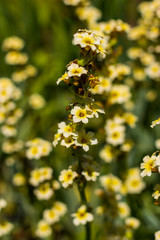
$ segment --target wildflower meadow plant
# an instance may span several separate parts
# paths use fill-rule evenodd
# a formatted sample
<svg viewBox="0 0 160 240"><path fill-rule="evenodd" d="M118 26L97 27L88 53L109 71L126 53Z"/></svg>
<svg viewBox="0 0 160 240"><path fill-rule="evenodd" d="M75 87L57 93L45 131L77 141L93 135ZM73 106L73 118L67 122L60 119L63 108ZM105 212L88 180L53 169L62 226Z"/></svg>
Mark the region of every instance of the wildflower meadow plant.
<svg viewBox="0 0 160 240"><path fill-rule="evenodd" d="M95 2L95 7L90 0L68 0L56 1L50 8L50 3L38 0L30 6L33 11L28 11L26 5L26 12L34 12L34 26L37 30L36 34L37 40L32 32L32 39L30 43L15 35L5 38L2 42L2 58L4 58L4 67L0 79L0 194L0 238L7 240L19 240L52 239L67 240L82 239L91 240L95 239L120 240L151 239L155 231L155 240L160 240L160 234L158 218L160 213L157 209L160 204L160 185L156 184L157 176L160 171L160 140L157 125L160 125L160 118L151 122L151 129L146 126L159 106L159 97L158 93L160 76L159 63L160 45L159 47L160 5L160 0L142 2L138 7L140 14L137 23L124 21L118 18L109 20L105 6L107 1ZM152 196L156 207L150 201L149 189L154 184L155 186ZM6 29L8 19L0 18ZM141 164L137 161L148 151ZM150 155L153 144L153 138L156 151ZM32 19L27 17L27 26L31 25ZM15 33L24 26L21 21ZM125 5L128 15L130 3ZM150 182L145 182L144 177L150 177ZM61 17L61 7L65 15ZM67 35L64 30L67 25ZM60 76L61 69L64 73ZM71 47L71 37L73 46Z"/></svg>
<svg viewBox="0 0 160 240"><path fill-rule="evenodd" d="M91 239L91 233L90 222L92 222L94 218L86 196L86 190L87 181L96 181L99 174L99 172L94 162L91 157L84 152L89 152L90 146L98 143L97 139L94 137L94 133L90 131L87 131L85 126L91 118L97 117L101 114L104 114L104 110L95 102L90 90L97 85L99 81L97 77L94 74L93 62L99 54L103 54L103 58L106 55L105 50L102 45L103 38L90 30L81 29L74 35L73 44L79 46L81 50L81 57L69 63L67 67L67 71L65 73L57 82L58 85L62 81L69 86L73 93L73 97L69 105L66 109L68 112L68 118L67 122L62 122L58 124L58 131L53 142L54 147L59 143L67 148L72 148L75 162L66 169L61 171L59 179L64 188L71 188L73 184L77 184L78 189L80 196L80 206L76 213L72 214L74 218L73 223L77 225L81 224L86 226L86 239Z"/></svg>
<svg viewBox="0 0 160 240"><path fill-rule="evenodd" d="M111 240L115 237L132 237L133 230L139 227L140 223L138 219L133 218L133 227L124 224L124 220L130 219L130 210L127 204L127 194L140 194L145 187L145 184L142 179L138 167L128 169L127 164L127 158L135 143L131 139L127 139L129 130L127 124L131 129L135 127L138 119L136 115L132 112L134 109L134 104L132 100L132 94L131 89L127 82L127 78L130 74L131 70L129 66L118 61L121 52L118 40L120 34L130 32L130 26L126 23L120 20L111 20L107 22L100 22L101 15L97 9L91 6L91 3L86 4L86 1L82 1L74 5L76 6L75 12L79 19L87 22L87 27L99 35L103 36L103 44L107 54L107 58L98 57L97 62L95 62L96 75L99 81L99 83L90 90L97 102L102 105L106 113L104 119L106 119L101 126L102 131L105 138L101 136L101 142L106 143L99 153L100 158L104 161L103 163L111 166L117 164L119 167L119 171L112 174L109 170L108 174L100 176L100 187L96 191L96 196L100 198L101 205L97 207L97 214L108 219L112 219L109 225L108 221L102 223L104 227L102 228L101 235L108 236ZM119 218L122 220L118 227L115 226L111 232L110 228L114 225L115 218ZM120 233L118 229L120 226L124 230ZM110 206L110 210L109 212L108 206Z"/></svg>

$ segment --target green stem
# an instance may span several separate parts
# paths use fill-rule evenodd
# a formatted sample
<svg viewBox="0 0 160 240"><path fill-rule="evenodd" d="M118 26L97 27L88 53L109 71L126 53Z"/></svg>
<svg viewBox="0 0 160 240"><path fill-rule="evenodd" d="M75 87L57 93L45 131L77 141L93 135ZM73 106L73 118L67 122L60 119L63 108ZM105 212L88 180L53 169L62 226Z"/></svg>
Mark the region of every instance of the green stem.
<svg viewBox="0 0 160 240"><path fill-rule="evenodd" d="M86 240L91 240L91 225L92 224L88 223L85 225L86 231Z"/></svg>
<svg viewBox="0 0 160 240"><path fill-rule="evenodd" d="M80 183L78 186L78 188L79 192L81 201L81 203L86 205L87 203L87 199L85 193L85 184L81 185ZM87 240L91 240L91 224L89 223L88 222L85 226L86 235L85 239Z"/></svg>
<svg viewBox="0 0 160 240"><path fill-rule="evenodd" d="M83 177L77 185L80 197L81 204L83 205L87 205L87 200L85 192L86 182L83 181ZM85 226L85 240L91 240L91 224L89 221ZM77 153L78 167L79 171L81 172L82 170L81 159L80 155L81 153L79 153L78 155Z"/></svg>
<svg viewBox="0 0 160 240"><path fill-rule="evenodd" d="M85 187L83 183L83 185L79 184L78 187L79 192L81 201L82 204L86 204L87 202L86 196L85 193Z"/></svg>

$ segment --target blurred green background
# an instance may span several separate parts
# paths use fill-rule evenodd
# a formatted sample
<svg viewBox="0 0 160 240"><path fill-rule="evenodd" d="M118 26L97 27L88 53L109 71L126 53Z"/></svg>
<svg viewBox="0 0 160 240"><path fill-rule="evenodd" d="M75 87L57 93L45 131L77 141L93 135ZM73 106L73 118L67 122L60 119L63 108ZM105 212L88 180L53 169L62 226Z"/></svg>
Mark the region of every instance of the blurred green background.
<svg viewBox="0 0 160 240"><path fill-rule="evenodd" d="M25 113L24 117L20 123L18 137L25 140L31 139L37 137L41 137L52 141L57 128L57 123L66 119L66 113L65 108L69 102L70 94L63 84L58 86L56 84L57 79L64 73L67 64L78 56L79 52L77 48L71 44L73 35L78 29L86 26L84 22L80 22L75 15L72 7L65 6L62 1L58 0L1 0L0 7L0 39L1 43L7 37L14 35L18 36L25 40L25 50L28 54L30 58L30 63L37 67L38 71L37 77L28 81L24 87L24 96L22 106L26 105L27 97L32 93L37 92L43 95L47 102L46 107L42 110L34 111L28 108ZM136 146L129 156L128 160L130 167L139 166L144 155L150 154L155 150L154 143L154 139L160 137L160 134L155 130L150 130L150 122L156 118L160 110L158 98L154 105L145 101L145 89L137 89L133 96L136 103L136 107L135 111L140 118L137 128L132 133ZM156 181L157 183L159 178L154 176L146 181L148 186L142 195L130 196L128 200L133 208L133 215L141 219L141 228L137 230L135 235L137 240L154 240L153 233L160 228L160 212L159 207L154 206L151 194ZM103 17L101 20L106 21L112 19L121 19L133 26L135 25L138 17L137 6L142 1L136 0L93 0L93 5L97 7L102 11ZM60 170L66 167L72 162L70 150L61 151L61 147L57 147L52 153L48 162L56 171L54 176L57 178ZM4 64L4 53L0 53L0 77L9 76L15 68ZM59 196L59 200L66 198L66 201L71 208L74 201L72 197L72 193L67 193L67 198L64 190ZM28 210L30 205L26 202L26 207L22 210L32 216L32 210ZM123 39L123 46L132 45L125 39ZM17 168L23 169L22 163ZM126 60L125 53L121 59ZM24 218L20 215L19 219ZM11 170L7 170L9 174ZM17 198L21 197L17 194ZM19 199L19 205L21 200Z"/></svg>

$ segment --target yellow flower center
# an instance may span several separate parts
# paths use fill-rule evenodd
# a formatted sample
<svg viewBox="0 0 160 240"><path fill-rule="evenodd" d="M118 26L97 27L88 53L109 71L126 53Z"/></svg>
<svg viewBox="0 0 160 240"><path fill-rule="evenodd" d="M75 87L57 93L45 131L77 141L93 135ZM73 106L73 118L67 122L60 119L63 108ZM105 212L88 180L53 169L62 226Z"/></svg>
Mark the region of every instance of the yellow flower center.
<svg viewBox="0 0 160 240"><path fill-rule="evenodd" d="M81 72L80 69L74 69L73 68L72 73L76 74Z"/></svg>
<svg viewBox="0 0 160 240"><path fill-rule="evenodd" d="M43 233L44 232L48 230L48 226L46 225L44 225L40 227L40 229Z"/></svg>
<svg viewBox="0 0 160 240"><path fill-rule="evenodd" d="M149 170L148 171L152 170L152 169L154 165L154 160L153 159L149 159L151 160L149 161L145 164L145 169Z"/></svg>
<svg viewBox="0 0 160 240"><path fill-rule="evenodd" d="M85 118L86 116L86 110L84 109L80 109L82 110L78 110L76 114L77 116L77 117L81 118Z"/></svg>
<svg viewBox="0 0 160 240"><path fill-rule="evenodd" d="M114 132L112 136L113 139L118 139L120 135L119 132Z"/></svg>
<svg viewBox="0 0 160 240"><path fill-rule="evenodd" d="M33 147L32 150L32 154L34 154L38 153L38 151L37 147Z"/></svg>
<svg viewBox="0 0 160 240"><path fill-rule="evenodd" d="M84 39L83 37L83 42L90 45L93 44L93 40L91 38L87 37L85 37Z"/></svg>
<svg viewBox="0 0 160 240"><path fill-rule="evenodd" d="M79 211L77 214L77 217L80 219L85 219L87 215L87 213L83 211Z"/></svg>

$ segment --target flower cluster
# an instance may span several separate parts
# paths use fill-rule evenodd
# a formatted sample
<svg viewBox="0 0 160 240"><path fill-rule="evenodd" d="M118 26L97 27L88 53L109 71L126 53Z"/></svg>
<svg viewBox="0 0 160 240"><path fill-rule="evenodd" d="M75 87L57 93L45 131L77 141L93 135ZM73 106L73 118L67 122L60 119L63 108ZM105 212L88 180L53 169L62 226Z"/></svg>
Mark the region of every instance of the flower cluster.
<svg viewBox="0 0 160 240"><path fill-rule="evenodd" d="M34 139L26 142L27 151L26 149L26 157L29 159L35 159L37 160L41 158L49 155L52 149L51 144L51 143L47 141L40 138L36 138Z"/></svg>
<svg viewBox="0 0 160 240"><path fill-rule="evenodd" d="M93 220L93 214L87 211L87 203L85 195L85 186L88 181L96 181L100 173L99 173L97 165L90 156L83 154L83 149L85 152L89 151L90 145L95 145L99 142L94 137L94 133L90 131L86 131L85 127L89 122L90 119L99 117L99 114L103 114L105 113L101 106L97 103L96 103L92 97L91 90L99 84L99 79L94 74L94 66L93 61L100 55L102 59L106 56L105 47L105 43L102 36L95 34L92 30L81 29L74 35L73 44L79 46L81 49L81 58L73 61L67 66L67 70L62 77L58 79L57 84L63 81L71 88L74 93L74 98L70 104L66 109L69 113L67 122L60 122L58 125L58 131L54 138L53 145L56 146L59 141L61 145L73 149L73 154L77 160L67 169L65 169L60 172L59 180L64 188L72 187L74 183L76 183L80 194L82 204L78 211L71 215L74 217L73 224L77 226L80 224L84 225Z"/></svg>
<svg viewBox="0 0 160 240"><path fill-rule="evenodd" d="M5 62L10 65L14 65L16 71L12 72L11 77L1 77L0 80L0 131L3 136L2 151L8 154L12 154L13 153L18 152L23 148L24 144L22 141L17 139L18 130L17 126L19 121L24 115L24 110L19 107L20 103L20 99L22 98L22 92L20 83L28 79L36 76L37 72L36 68L28 63L28 54L19 52L23 49L25 44L23 40L15 36L4 39L2 46L2 50L6 52L5 58Z"/></svg>
<svg viewBox="0 0 160 240"><path fill-rule="evenodd" d="M132 76L129 81L132 82L133 87L140 86L140 83L146 90L146 94L145 96L148 102L154 102L158 95L157 88L156 90L155 86L160 80L160 66L159 61L160 47L159 42L160 34L159 29L160 25L159 14L160 2L156 0L147 2L142 2L139 6L140 17L136 26L130 29L128 36L129 40L133 40L133 45L128 51L128 55L131 60L130 64L132 68ZM139 82L137 85L135 81ZM145 84L148 82L149 84ZM149 82L150 79L150 83Z"/></svg>
<svg viewBox="0 0 160 240"><path fill-rule="evenodd" d="M126 200L127 200L127 194L138 194L144 189L145 185L141 178L140 174L140 170L137 168L132 168L127 171L126 177L123 182L119 177L118 177L110 173L111 174L104 175L100 177L100 182L102 187L98 189L96 189L96 195L100 198L101 204L101 205L97 207L96 211L99 216L102 216L106 218L110 218L113 225L115 219L119 218L119 223L117 224L117 228L114 228L114 230L110 232L109 237L111 238L120 236L121 238L128 235L132 235L133 234L133 230L137 229L140 225L140 221L136 218L130 216L131 212L131 210ZM119 227L123 228L123 232L120 233L118 230ZM106 234L109 230L107 225ZM117 235L115 235L115 234L115 229L117 233Z"/></svg>
<svg viewBox="0 0 160 240"><path fill-rule="evenodd" d="M82 49L85 48L84 59L76 60L69 64L67 68L68 71L59 79L57 83L63 81L73 88L75 92L75 102L71 103L67 108L68 111L70 111L68 118L69 119L68 123L62 122L58 124L59 128L52 145L56 146L60 140L62 146L75 148L79 147L86 151L90 150L88 146L97 144L97 140L92 136L95 135L91 132L87 132L83 129L81 129L83 125L81 124L87 124L90 118L97 117L99 116L99 113L104 113L100 106L96 104L90 95L90 90L94 86L98 84L98 79L92 75L92 67L91 62L96 50L99 48L95 45L101 43L96 40L98 37L89 31L85 30L82 30L74 35L74 43L76 42ZM85 39L87 45L80 45L80 38L82 41L82 36L86 36L86 40ZM92 42L89 36L93 38ZM86 65L85 68L80 65ZM87 39L88 35L88 41ZM98 54L98 52L95 53Z"/></svg>
<svg viewBox="0 0 160 240"><path fill-rule="evenodd" d="M8 180L13 188L10 188L11 195L13 190L16 186L16 190L20 195L22 190L26 189L28 186L27 172L23 173L22 169L27 163L24 152L25 143L19 139L21 134L21 124L20 120L26 112L20 107L22 107L26 110L29 104L31 108L36 109L42 108L45 104L44 98L39 94L34 94L30 95L28 105L24 103L23 92L28 87L25 81L36 76L37 74L37 69L28 63L29 56L25 53L21 52L25 44L23 40L14 36L5 39L2 44L2 49L5 53L5 63L9 65L13 69L10 77L0 77L0 122L1 148L3 166L4 168L2 172L5 172L6 168L10 167L12 173L11 176L7 176ZM58 181L52 179L52 169L48 167L42 167L39 171L40 179L38 179L38 174L34 173L29 180L34 186L38 187L42 190L38 192L38 188L34 190L35 195L41 200L49 198L47 194L50 190L50 197L55 192L53 191L61 187ZM26 142L26 157L29 159L40 159L41 157L48 156L52 149L51 143L39 138L37 138ZM12 224L6 220L1 220L0 227L0 237L9 233L10 233L13 228ZM0 201L0 212L4 208L6 204L2 198ZM4 194L4 187L8 187L6 183L1 182L1 193ZM14 200L12 206L8 206L14 215ZM23 195L27 193L27 191L23 191ZM8 214L5 208L4 212L6 211L6 217ZM44 189L46 190L46 196L44 193ZM7 153L9 156L5 157ZM49 191L47 193L48 187ZM3 175L7 173L2 174Z"/></svg>
<svg viewBox="0 0 160 240"><path fill-rule="evenodd" d="M10 78L0 78L0 116L1 132L3 135L4 136L8 138L13 137L17 134L17 130L16 130L15 126L20 118L23 116L23 110L17 107L15 102L17 99L18 101L21 96L21 92L13 83Z"/></svg>
<svg viewBox="0 0 160 240"><path fill-rule="evenodd" d="M94 221L93 220L93 214L92 214L89 212L87 212L87 209L85 205L82 205L77 211L76 213L72 214L72 217L74 217L73 224L77 226L81 224L84 225L88 222Z"/></svg>
<svg viewBox="0 0 160 240"><path fill-rule="evenodd" d="M13 36L5 39L2 44L2 50L6 52L5 58L5 62L10 65L14 65L19 66L19 69L16 71L12 73L12 80L17 83L24 81L31 77L34 77L37 73L37 71L35 67L31 65L27 65L28 60L28 56L26 53L22 53L21 51L23 48L25 44L23 40L18 37L14 36Z"/></svg>
<svg viewBox="0 0 160 240"><path fill-rule="evenodd" d="M84 2L76 4L76 9L75 11L79 19L87 22L89 28L97 34L103 37L103 47L107 55L107 59L103 59L103 56L99 55L98 60L100 64L97 63L97 67L96 72L99 82L91 89L91 93L94 94L94 98L97 99L101 106L103 106L107 116L107 118L104 129L103 135L107 135L104 140L106 143L100 152L100 156L105 162L110 163L113 159L117 161L117 165L120 166L121 158L124 164L128 152L132 149L133 145L132 141L128 137L129 127L134 128L138 119L131 110L134 110L134 105L132 101L131 85L128 77L131 73L131 69L128 65L117 62L118 57L121 53L121 51L116 45L118 41L118 34L124 32L128 33L130 30L130 26L126 23L120 20L111 20L107 22L103 22L97 21L100 19L101 15L100 11L94 7L89 2L86 6ZM120 178L112 174L105 175L100 177L101 183L105 189L105 194L100 191L103 197L106 194L105 201L110 205L110 213L108 213L108 206L106 203L106 211L102 211L105 205L97 208L101 211L110 219L113 217L115 206L116 205L118 210L116 215L125 217L124 236L132 235L132 230L137 228L140 224L138 219L129 217L130 211L126 201L126 194L139 194L144 189L145 185L140 175L140 171L136 168L128 170L122 169L124 167L120 167L120 175L124 176ZM85 39L80 34L80 39L78 39L79 35L75 33L76 39L74 39L73 43L81 47L86 49ZM89 38L89 47L92 51L96 48L94 39ZM113 232L113 235L109 236L112 239L123 236L120 234L115 236ZM85 115L84 123L89 121L87 115ZM110 231L106 229L107 236ZM77 175L74 181L77 182ZM118 200L121 195L121 202ZM113 196L114 194L114 200L113 202ZM110 197L112 200L108 200Z"/></svg>
<svg viewBox="0 0 160 240"><path fill-rule="evenodd" d="M30 107L30 111L43 108L46 104L45 99L38 93L32 93L32 88L26 91L29 95L28 99L21 99L29 78L35 77L37 73L36 68L28 63L29 58L27 53L23 52L26 43L18 37L14 36L5 39L1 45L5 55L5 62L14 70L10 77L0 77L0 137L2 137L2 161L4 161L2 177L6 178L6 183L0 182L0 194L4 194L8 181L12 187L8 189L12 197L12 191L16 191L18 198L14 200L11 206L1 197L0 202L0 214L2 214L2 222L0 217L0 238L12 232L13 226L8 218L10 212L16 214L17 208L15 204L19 199L27 205L21 209L21 204L18 210L26 212L30 206L31 214L25 219L19 216L27 231L26 235L16 230L13 234L14 240L18 236L30 239L35 238L49 239L58 237L66 239L75 238L71 231L68 223L61 226L68 208L72 207L71 216L75 226L84 225L86 232L86 239L91 240L91 224L97 216L100 228L98 229L96 221L94 233L97 238L112 240L118 239L129 240L134 239L133 233L140 225L135 209L130 206L131 199L143 191L145 184L142 177L150 176L154 173L160 173L160 151L144 157L140 167L142 172L131 162L135 154L130 152L134 146L132 131L136 126L138 118L135 114L136 110L135 104L132 99L137 93L132 96L133 88L139 86L134 80L143 82L146 78L156 80L144 83L144 88L154 87L160 79L160 65L159 61L160 47L159 43L160 37L160 0L154 0L150 2L144 2L139 5L141 16L136 27L131 28L128 24L119 19L106 21L100 21L102 13L87 0L62 0L68 9L74 10L77 17L87 29L80 29L74 34L72 43L80 49L80 57L67 64L65 73L57 80L57 84L66 84L72 95L66 108L67 116L66 121L60 120L57 131L53 138L53 143L54 148L60 143L59 149L63 147L67 148L65 153L72 153L73 161L65 156L68 161L69 165L58 163L55 167L51 153L52 144L48 141L29 133L28 128L33 129L32 125L28 126L27 111L22 111L21 106ZM119 44L119 35L124 38L123 33L127 33L128 39L134 41L134 45L126 52L131 61L123 64L119 61L123 50ZM64 189L73 191L79 200L78 205L73 201L67 205L57 199L62 198ZM160 185L156 185L152 195L156 205L160 205ZM151 89L145 95L148 100L153 101L159 93ZM160 117L151 124L152 128L160 124ZM22 132L20 119L25 115L25 119ZM160 149L160 138L154 143L159 151ZM160 231L156 231L155 240L160 240ZM53 150L54 158L60 160L56 155L57 151ZM55 191L60 189L62 184L62 194ZM97 206L95 210L91 206L93 202ZM53 172L55 176L58 169L57 181L53 176ZM7 167L12 176L6 174ZM98 140L101 149L98 153ZM94 157L90 156L90 152L94 152ZM23 200L27 195L27 201ZM25 141L20 140L21 136ZM65 165L64 169L60 168Z"/></svg>
<svg viewBox="0 0 160 240"><path fill-rule="evenodd" d="M51 209L45 209L43 213L43 219L40 220L37 225L35 235L40 238L44 238L49 237L52 233L52 229L53 229L55 224L60 221L60 218L64 216L67 211L67 208L65 204L61 202L57 201L55 201Z"/></svg>
<svg viewBox="0 0 160 240"><path fill-rule="evenodd" d="M36 168L31 171L30 173L29 182L34 188L33 192L36 197L39 201L46 201L55 198L55 194L54 194L56 190L60 189L60 185L58 181L53 179L53 170L50 166L46 166L44 167ZM35 235L40 238L45 238L50 236L54 230L55 225L60 222L61 217L63 217L67 211L67 208L65 204L59 201L52 200L52 207L49 209L44 209L43 212L43 218L38 221L35 232ZM50 154L51 150L51 145L48 141L38 138L26 142L26 146L30 148L26 152L28 159L39 159L42 157L47 156ZM35 154L36 150L38 150L38 154Z"/></svg>
<svg viewBox="0 0 160 240"><path fill-rule="evenodd" d="M77 185L79 181L84 182L86 181L95 182L100 174L99 172L99 168L96 162L94 162L90 155L84 155L81 159L81 169L79 169L79 165L78 162L74 162L73 165L74 166L71 166L67 169L61 171L59 178L59 180L64 188L72 187L74 183L77 183Z"/></svg>

